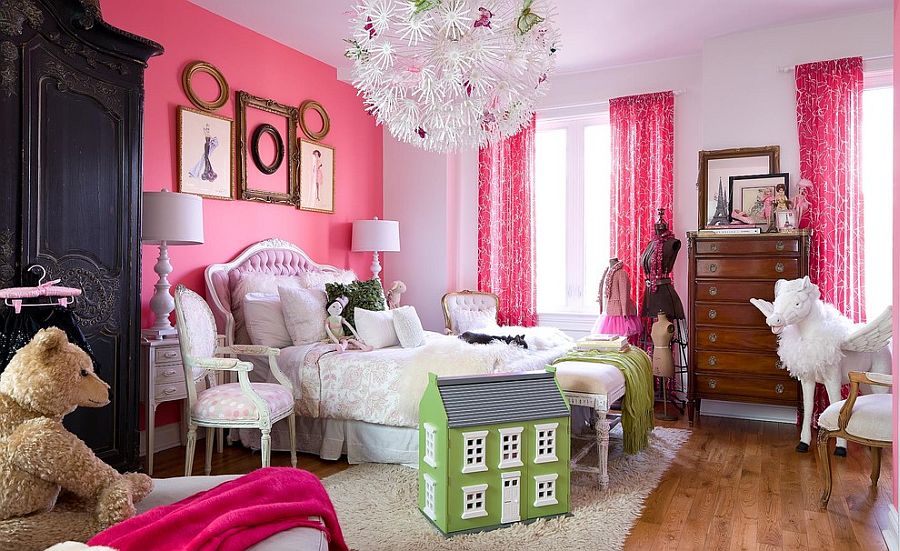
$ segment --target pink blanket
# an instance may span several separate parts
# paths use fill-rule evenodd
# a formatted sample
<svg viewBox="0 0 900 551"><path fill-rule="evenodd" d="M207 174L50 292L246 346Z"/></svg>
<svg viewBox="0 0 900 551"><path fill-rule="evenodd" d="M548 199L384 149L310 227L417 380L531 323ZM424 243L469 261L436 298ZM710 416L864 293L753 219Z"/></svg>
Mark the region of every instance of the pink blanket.
<svg viewBox="0 0 900 551"><path fill-rule="evenodd" d="M291 468L270 468L261 469L170 505L158 507L109 528L91 539L89 544L109 546L121 551L160 549L169 550L239 551L247 548L276 533L298 527L308 527L323 530L329 542L329 549L333 551L347 551L346 545L332 504L323 486L316 476L308 472ZM308 518L312 516L320 517L322 522Z"/></svg>

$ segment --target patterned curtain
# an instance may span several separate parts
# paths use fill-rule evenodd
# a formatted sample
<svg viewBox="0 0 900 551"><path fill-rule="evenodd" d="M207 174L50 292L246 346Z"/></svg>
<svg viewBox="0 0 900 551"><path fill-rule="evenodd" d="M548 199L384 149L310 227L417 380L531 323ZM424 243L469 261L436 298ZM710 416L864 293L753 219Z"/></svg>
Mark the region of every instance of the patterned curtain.
<svg viewBox="0 0 900 551"><path fill-rule="evenodd" d="M636 286L635 300L640 311L645 288L640 256L654 234L654 223L657 218L656 209L665 207L668 224L672 230L674 125L674 93L670 91L610 99L610 120L612 137L611 224L611 253L621 259Z"/></svg>
<svg viewBox="0 0 900 551"><path fill-rule="evenodd" d="M537 324L534 231L534 192L535 122L533 118L532 123L513 136L479 150L478 244L478 290L496 293L501 301L497 319L503 325L533 326Z"/></svg>
<svg viewBox="0 0 900 551"><path fill-rule="evenodd" d="M800 158L800 177L809 179L813 184L809 192L809 225L814 231L810 256L811 279L819 286L824 301L832 304L854 322L864 321L864 283L863 200L860 176L860 139L862 110L863 74L862 58L856 57L798 65L795 70ZM817 428L818 415L829 405L827 393L822 385L817 385L813 410L813 428ZM841 397L846 397L850 386L844 385Z"/></svg>

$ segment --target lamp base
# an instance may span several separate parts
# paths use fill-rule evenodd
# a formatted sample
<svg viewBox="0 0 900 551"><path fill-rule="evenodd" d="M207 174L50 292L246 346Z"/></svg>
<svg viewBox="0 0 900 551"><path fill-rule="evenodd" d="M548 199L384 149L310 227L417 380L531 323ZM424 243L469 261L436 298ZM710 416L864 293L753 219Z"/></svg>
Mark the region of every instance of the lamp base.
<svg viewBox="0 0 900 551"><path fill-rule="evenodd" d="M159 340L167 338L177 338L177 329L173 327L166 329L155 329L149 328L141 331L141 336L149 340Z"/></svg>

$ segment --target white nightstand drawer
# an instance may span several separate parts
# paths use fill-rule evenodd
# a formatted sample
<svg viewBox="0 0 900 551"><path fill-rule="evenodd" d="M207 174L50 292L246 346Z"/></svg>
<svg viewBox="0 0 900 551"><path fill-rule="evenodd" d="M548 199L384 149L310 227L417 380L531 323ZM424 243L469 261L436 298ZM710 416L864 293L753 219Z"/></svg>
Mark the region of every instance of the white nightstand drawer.
<svg viewBox="0 0 900 551"><path fill-rule="evenodd" d="M177 346L167 346L161 347L156 351L156 365L171 364L176 364L181 365L182 359L180 348Z"/></svg>
<svg viewBox="0 0 900 551"><path fill-rule="evenodd" d="M180 383L183 387L184 375L184 368L180 364L176 365L161 365L156 367L155 385L165 385L175 383Z"/></svg>
<svg viewBox="0 0 900 551"><path fill-rule="evenodd" d="M161 402L166 401L182 399L186 398L186 387L183 381L179 383L163 384L157 384L155 387L155 398L157 402Z"/></svg>

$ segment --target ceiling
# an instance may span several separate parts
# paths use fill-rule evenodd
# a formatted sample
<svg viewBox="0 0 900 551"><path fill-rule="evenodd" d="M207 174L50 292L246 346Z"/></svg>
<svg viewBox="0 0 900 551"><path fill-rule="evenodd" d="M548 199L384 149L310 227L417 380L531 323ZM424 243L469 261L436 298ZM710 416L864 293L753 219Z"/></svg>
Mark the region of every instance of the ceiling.
<svg viewBox="0 0 900 551"><path fill-rule="evenodd" d="M704 40L736 32L828 18L858 12L891 8L892 0L701 0L557 0L558 22L563 38L558 60L558 72L575 72L700 53ZM344 45L342 39L348 35L349 10L356 3L352 0L268 0L264 3L239 0L190 0L200 6L338 68L349 67L349 62L343 57Z"/></svg>

